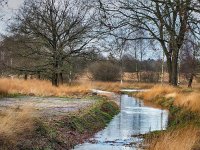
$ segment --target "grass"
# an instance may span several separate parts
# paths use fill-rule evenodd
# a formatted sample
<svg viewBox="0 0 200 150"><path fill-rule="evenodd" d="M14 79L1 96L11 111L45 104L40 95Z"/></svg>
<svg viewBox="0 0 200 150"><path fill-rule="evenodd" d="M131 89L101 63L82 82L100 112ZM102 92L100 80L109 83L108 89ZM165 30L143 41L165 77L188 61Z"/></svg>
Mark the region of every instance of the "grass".
<svg viewBox="0 0 200 150"><path fill-rule="evenodd" d="M199 128L193 126L189 126L187 127L181 128L174 130L173 130L166 132L160 133L162 134L156 137L158 138L153 138L153 140L149 143L151 143L150 146L149 150L193 150L191 149L195 148L195 144L197 143L199 138L198 135L200 130L199 129Z"/></svg>
<svg viewBox="0 0 200 150"><path fill-rule="evenodd" d="M185 150L200 149L200 147L198 144L200 139L199 135L200 131L200 104L200 94L195 90L197 89L177 88L173 87L164 85L164 86L157 85L148 91L136 94L136 96L145 100L145 101L152 102L161 106L169 110L169 123L167 131L163 132L151 133L145 137L148 144L149 144L150 150Z"/></svg>
<svg viewBox="0 0 200 150"><path fill-rule="evenodd" d="M0 95L5 96L9 95L20 94L34 96L51 96L66 97L76 95L84 95L88 93L90 88L90 86L77 84L71 86L67 85L65 85L58 87L58 88L51 85L51 82L42 80L38 80L34 79L30 80L14 79L13 80L6 78L1 78L0 81L0 90Z"/></svg>
<svg viewBox="0 0 200 150"><path fill-rule="evenodd" d="M144 145L148 145L148 149L153 150L193 150L200 149L199 140L200 140L199 136L200 132L200 124L199 113L197 112L193 112L187 109L184 109L181 107L174 106L172 105L169 110L169 116L168 129L165 131L158 131L151 133L147 134L143 136L145 140Z"/></svg>
<svg viewBox="0 0 200 150"><path fill-rule="evenodd" d="M124 82L122 85L120 82L95 82L91 83L93 88L95 88L103 90L115 92L119 92L122 89L145 89L153 87L154 84L146 83L129 82Z"/></svg>
<svg viewBox="0 0 200 150"><path fill-rule="evenodd" d="M13 109L8 109L4 112L1 113L0 118L1 122L0 120L0 149L12 149L12 147L11 145L15 144L16 141L20 136L22 134L25 132L31 132L33 129L34 119L33 115L33 111L34 111L30 105L28 105L25 107Z"/></svg>
<svg viewBox="0 0 200 150"><path fill-rule="evenodd" d="M184 107L184 109L188 109L191 111L196 112L200 112L200 100L199 102L200 97L200 93L197 92L190 89L181 88L177 88L167 85L163 86L159 85L156 85L148 91L139 93L136 96L145 100L148 101L158 104L167 108L171 105L173 105L179 107Z"/></svg>
<svg viewBox="0 0 200 150"><path fill-rule="evenodd" d="M181 93L176 96L174 103L174 105L181 106L194 112L200 112L200 93L194 92L187 94Z"/></svg>
<svg viewBox="0 0 200 150"><path fill-rule="evenodd" d="M108 91L119 92L121 88L148 88L153 86L152 84L148 84L140 83L142 84L136 83L126 83L126 82L121 85L120 82L91 82L91 81L86 83L82 82L78 83L75 83L71 85L67 85L67 84L56 87L52 86L51 82L50 81L31 79L30 80L16 79L0 78L0 97L3 97L7 96L12 97L21 95L40 96L50 96L67 97L78 96L87 95L90 91L90 89L94 89L94 88Z"/></svg>
<svg viewBox="0 0 200 150"><path fill-rule="evenodd" d="M10 149L14 150L23 149L45 150L46 149L50 150L57 149L71 149L76 145L81 143L88 139L92 136L98 131L105 127L109 122L112 118L114 116L119 112L119 107L113 101L109 101L104 98L95 103L94 105L87 109L79 111L73 113L69 113L65 116L53 118L41 118L37 117L37 119L29 119L33 121L28 121L26 123L34 121L31 124L31 126L26 124L23 120L28 120L24 115L20 115L16 119L19 121L15 122L11 121L16 118L11 117L12 120L6 122L8 127L4 131L13 132L13 133L8 135L13 138L1 138L0 143L0 149ZM18 127L20 122L20 129L24 130L12 130L14 128ZM4 137L5 132L0 128L0 132ZM29 131L25 130L25 126L31 127ZM17 131L17 136L12 136L15 132Z"/></svg>
<svg viewBox="0 0 200 150"><path fill-rule="evenodd" d="M68 85L63 85L57 88L52 86L49 81L33 80L28 80L0 78L0 96L16 96L20 95L41 96L48 96L69 97L82 95L86 95L94 88L108 91L119 92L119 90L123 88L134 89L141 89L152 88L148 91L136 94L136 96L145 100L145 101L152 102L168 109L170 114L169 117L169 129L165 132L159 133L147 139L150 139L150 149L155 150L159 149L188 150L194 147L198 149L199 133L200 121L199 117L200 109L200 101L199 86L196 85L197 88L193 89L183 88L176 88L166 85L163 86L159 85L153 86L153 84L129 83L123 83L122 85L118 82L97 82L77 83L70 86ZM118 107L111 101L101 100L92 107L86 110L74 113L68 114L64 117L54 118L50 120L37 119L37 121L28 113L31 108L22 108L14 110L10 110L0 116L1 121L0 124L0 149L26 149L30 148L39 149L68 149L90 137L97 131L105 127L114 115L118 113Z"/></svg>
<svg viewBox="0 0 200 150"><path fill-rule="evenodd" d="M136 96L138 96L145 100L152 101L158 98L159 97L165 96L168 97L172 97L176 96L177 90L177 89L171 86L167 85L163 86L159 85L157 85L153 87L149 90L145 92L138 93L138 95Z"/></svg>

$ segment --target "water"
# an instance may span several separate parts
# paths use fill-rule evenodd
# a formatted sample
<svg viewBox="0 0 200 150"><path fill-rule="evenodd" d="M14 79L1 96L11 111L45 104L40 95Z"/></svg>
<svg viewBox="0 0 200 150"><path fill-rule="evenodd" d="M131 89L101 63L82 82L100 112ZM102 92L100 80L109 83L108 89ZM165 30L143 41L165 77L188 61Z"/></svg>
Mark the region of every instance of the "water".
<svg viewBox="0 0 200 150"><path fill-rule="evenodd" d="M158 109L146 106L145 106L143 102L135 98L129 97L126 95L121 95L120 99L121 103L121 112L116 116L113 119L105 129L99 132L95 135L93 139L91 139L87 142L81 145L76 146L74 150L136 150L139 143L143 140L137 137L133 137L132 135L136 135L143 134L147 133L151 131L161 130L165 130L167 126L168 116L168 112L165 110ZM130 146L131 142L133 145Z"/></svg>

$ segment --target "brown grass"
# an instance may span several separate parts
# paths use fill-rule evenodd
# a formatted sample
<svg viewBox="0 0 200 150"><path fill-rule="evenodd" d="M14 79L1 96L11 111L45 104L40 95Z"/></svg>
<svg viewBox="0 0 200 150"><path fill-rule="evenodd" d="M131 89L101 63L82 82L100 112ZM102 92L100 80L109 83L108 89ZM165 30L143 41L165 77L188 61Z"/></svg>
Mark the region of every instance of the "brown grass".
<svg viewBox="0 0 200 150"><path fill-rule="evenodd" d="M161 96L165 97L164 96L170 97L170 95L173 96L176 94L173 94L179 91L175 88L171 86L167 85L161 86L163 85L157 85L155 86L148 91L144 92L138 94L138 96L144 99L145 100L152 101L150 100L154 100L158 97Z"/></svg>
<svg viewBox="0 0 200 150"><path fill-rule="evenodd" d="M154 84L146 83L135 83L125 82L122 84L119 82L93 82L93 83L91 82L92 87L98 89L109 91L115 92L119 92L121 88L122 89L145 89L153 87Z"/></svg>
<svg viewBox="0 0 200 150"><path fill-rule="evenodd" d="M5 78L1 78L0 81L0 93L14 94L18 93L19 94L29 95L44 96L69 96L74 95L85 94L89 92L90 86L86 85L76 85L70 86L64 85L57 88L58 87L53 87L51 84L51 82L47 81L32 79L34 80L27 80L27 81L20 79L13 79L13 80Z"/></svg>
<svg viewBox="0 0 200 150"><path fill-rule="evenodd" d="M187 110L189 110L195 112L200 112L200 93L195 89L181 88L177 88L167 85L156 85L148 91L146 92L142 92L137 94L137 96L149 102L149 101L158 104L165 107L169 107L173 102L173 105L181 107ZM199 145L197 143L199 142L199 134L200 132L199 127L188 126L184 128L179 128L172 131L167 131L156 137L157 138L153 137L147 138L149 139L148 144L150 144L150 150L190 150L194 148L197 145L197 149L199 149ZM181 116L176 116L179 117Z"/></svg>
<svg viewBox="0 0 200 150"><path fill-rule="evenodd" d="M0 117L0 143L3 145L10 143L14 143L19 136L24 132L29 132L33 129L34 119L32 118L36 117L36 114L32 108L33 107L28 107L31 105L26 105L26 107L19 108L13 109L9 109L2 113Z"/></svg>
<svg viewBox="0 0 200 150"><path fill-rule="evenodd" d="M175 99L174 104L178 106L182 106L191 110L191 111L195 111L200 112L200 94L195 92L193 92L188 94L180 93L178 94Z"/></svg>
<svg viewBox="0 0 200 150"><path fill-rule="evenodd" d="M199 129L198 129L194 127L186 127L188 128L183 128L173 131L167 132L152 141L150 145L150 150L191 150L195 144L198 140Z"/></svg>
<svg viewBox="0 0 200 150"><path fill-rule="evenodd" d="M90 90L94 88L109 91L117 92L122 88L149 88L153 86L153 84L135 83L126 83L120 84L120 82L92 82L90 81L77 83L70 86L71 85L64 85L57 87L52 86L51 82L49 81L40 80L32 79L30 80L16 79L0 78L0 95L13 94L33 95L38 96L57 96L61 97L68 96L83 95L87 94Z"/></svg>
<svg viewBox="0 0 200 150"><path fill-rule="evenodd" d="M190 92L186 92L184 91L188 89L177 88L167 85L162 86L160 85L156 85L148 91L146 92L138 93L137 96L145 100L153 102L157 102L164 99L162 98L164 98L166 102L172 98L174 99L174 103L173 104L177 106L185 107L186 109L190 109L191 111L200 112L200 93L199 93L195 90Z"/></svg>

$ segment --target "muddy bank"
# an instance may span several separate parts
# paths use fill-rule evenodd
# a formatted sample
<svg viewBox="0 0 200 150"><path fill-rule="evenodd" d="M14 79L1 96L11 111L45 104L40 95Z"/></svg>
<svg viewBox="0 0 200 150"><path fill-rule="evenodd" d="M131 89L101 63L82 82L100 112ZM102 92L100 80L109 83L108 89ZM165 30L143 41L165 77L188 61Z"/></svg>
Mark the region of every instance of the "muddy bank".
<svg viewBox="0 0 200 150"><path fill-rule="evenodd" d="M9 149L16 150L29 150L27 149L35 150L33 149L41 150L45 149L52 150L67 150L73 148L74 146L83 142L87 139L91 137L98 131L104 128L111 119L119 112L119 108L117 104L112 101L109 101L104 98L99 98L95 103L86 108L73 112L68 112L64 115L59 115L61 116L56 115L55 117L40 117L34 118L32 128L28 128L28 129L21 132L12 137L12 135L6 135L0 131L1 136L0 137L0 149L11 150Z"/></svg>

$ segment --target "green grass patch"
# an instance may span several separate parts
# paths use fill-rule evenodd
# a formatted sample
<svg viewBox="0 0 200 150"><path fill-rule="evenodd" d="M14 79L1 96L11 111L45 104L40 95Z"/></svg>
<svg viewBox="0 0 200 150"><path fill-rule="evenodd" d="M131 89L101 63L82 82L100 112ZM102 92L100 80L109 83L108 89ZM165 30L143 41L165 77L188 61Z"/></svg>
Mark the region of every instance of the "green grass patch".
<svg viewBox="0 0 200 150"><path fill-rule="evenodd" d="M17 98L25 95L18 93L16 93L10 94L1 92L0 94L0 98L5 98L3 97L12 98Z"/></svg>
<svg viewBox="0 0 200 150"><path fill-rule="evenodd" d="M107 123L119 112L119 108L118 107L114 102L110 101L102 100L104 101L97 102L95 105L88 109L80 112L76 113L69 114L66 118L61 121L62 123L61 122L62 127L66 127L70 129L68 130L76 131L80 133L82 133L86 131L91 132L93 132L106 126Z"/></svg>

